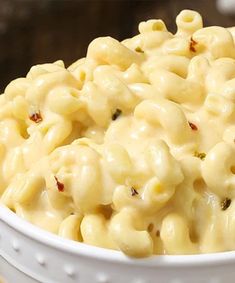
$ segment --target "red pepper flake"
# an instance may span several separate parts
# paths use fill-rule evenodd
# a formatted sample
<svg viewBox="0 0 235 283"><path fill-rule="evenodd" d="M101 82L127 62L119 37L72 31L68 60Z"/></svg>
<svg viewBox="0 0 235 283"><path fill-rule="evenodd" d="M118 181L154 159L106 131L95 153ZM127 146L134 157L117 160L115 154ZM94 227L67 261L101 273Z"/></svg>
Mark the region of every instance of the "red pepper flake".
<svg viewBox="0 0 235 283"><path fill-rule="evenodd" d="M55 180L56 180L56 184L59 192L63 192L64 190L64 184L60 182L56 176L54 176Z"/></svg>
<svg viewBox="0 0 235 283"><path fill-rule="evenodd" d="M197 131L198 130L197 126L193 123L192 122L188 122L190 127L191 127L192 130Z"/></svg>
<svg viewBox="0 0 235 283"><path fill-rule="evenodd" d="M156 232L156 236L159 237L160 237L160 231L158 229Z"/></svg>
<svg viewBox="0 0 235 283"><path fill-rule="evenodd" d="M33 122L38 123L42 121L43 120L41 115L40 111L38 111L34 113L29 117L31 119L29 120L35 121Z"/></svg>
<svg viewBox="0 0 235 283"><path fill-rule="evenodd" d="M194 47L198 44L191 36L190 41L190 47L189 47L191 52L196 52L196 48Z"/></svg>
<svg viewBox="0 0 235 283"><path fill-rule="evenodd" d="M131 195L134 196L139 194L135 188L131 187Z"/></svg>

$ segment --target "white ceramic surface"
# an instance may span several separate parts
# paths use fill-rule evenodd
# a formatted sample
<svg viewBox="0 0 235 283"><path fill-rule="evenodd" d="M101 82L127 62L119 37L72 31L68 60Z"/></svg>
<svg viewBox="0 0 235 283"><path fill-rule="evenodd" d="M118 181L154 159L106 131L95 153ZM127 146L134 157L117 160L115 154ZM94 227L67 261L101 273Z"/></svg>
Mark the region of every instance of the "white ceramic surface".
<svg viewBox="0 0 235 283"><path fill-rule="evenodd" d="M119 252L98 248L67 240L61 238L46 232L26 222L4 207L0 205L0 274L6 279L7 283L31 283L35 282L52 283L71 283L75 282L82 283L235 283L235 252L231 252L206 255L184 256L155 256L151 258L143 259L131 259Z"/></svg>

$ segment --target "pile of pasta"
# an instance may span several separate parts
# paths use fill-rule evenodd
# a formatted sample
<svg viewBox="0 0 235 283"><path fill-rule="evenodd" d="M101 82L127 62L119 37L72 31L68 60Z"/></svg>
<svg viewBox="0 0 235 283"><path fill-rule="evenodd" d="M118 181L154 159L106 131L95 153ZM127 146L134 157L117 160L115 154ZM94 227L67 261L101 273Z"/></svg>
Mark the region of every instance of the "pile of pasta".
<svg viewBox="0 0 235 283"><path fill-rule="evenodd" d="M192 254L235 250L235 128L235 28L226 28L214 26L203 28L202 17L196 11L184 10L176 17L177 31L173 36L161 20L150 20L139 23L139 34L121 42L109 37L98 38L90 43L86 57L79 60L66 69L62 61L32 67L26 77L14 80L6 88L0 99L0 188L1 202L21 217L42 228L65 238L104 248L119 250L130 256L144 257L156 254Z"/></svg>

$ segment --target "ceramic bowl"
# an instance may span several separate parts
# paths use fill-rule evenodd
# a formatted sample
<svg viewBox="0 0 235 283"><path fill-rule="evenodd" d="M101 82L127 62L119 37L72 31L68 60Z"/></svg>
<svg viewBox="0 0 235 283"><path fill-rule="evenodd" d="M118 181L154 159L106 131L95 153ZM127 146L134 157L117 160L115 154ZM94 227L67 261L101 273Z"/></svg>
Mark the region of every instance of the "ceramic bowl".
<svg viewBox="0 0 235 283"><path fill-rule="evenodd" d="M21 219L8 209L0 205L0 276L8 283L31 283L35 282L50 283L162 283L235 283L235 252L229 252L214 254L182 256L155 256L144 259L136 259L130 258L119 252L91 246L85 244L63 239L55 235L44 231Z"/></svg>

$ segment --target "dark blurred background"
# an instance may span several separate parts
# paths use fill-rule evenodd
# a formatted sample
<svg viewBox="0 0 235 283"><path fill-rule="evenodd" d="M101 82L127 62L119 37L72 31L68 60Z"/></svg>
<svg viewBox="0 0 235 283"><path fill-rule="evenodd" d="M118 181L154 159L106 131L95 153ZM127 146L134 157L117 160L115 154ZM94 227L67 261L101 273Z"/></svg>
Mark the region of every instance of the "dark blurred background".
<svg viewBox="0 0 235 283"><path fill-rule="evenodd" d="M201 13L204 19L204 25L210 25L235 26L235 15L231 15L221 14L218 10L216 4L216 0L196 0L192 1L184 0L147 0L143 1L129 0L41 0L0 0L0 92L2 92L7 84L16 77L25 76L31 65L46 62L52 62L58 59L63 59L67 65L79 58L85 56L87 47L90 41L96 37L101 36L110 35L120 40L133 35L137 32L138 22L151 18L160 18L164 20L167 25L169 30L176 31L175 18L179 11L186 8L194 9Z"/></svg>

